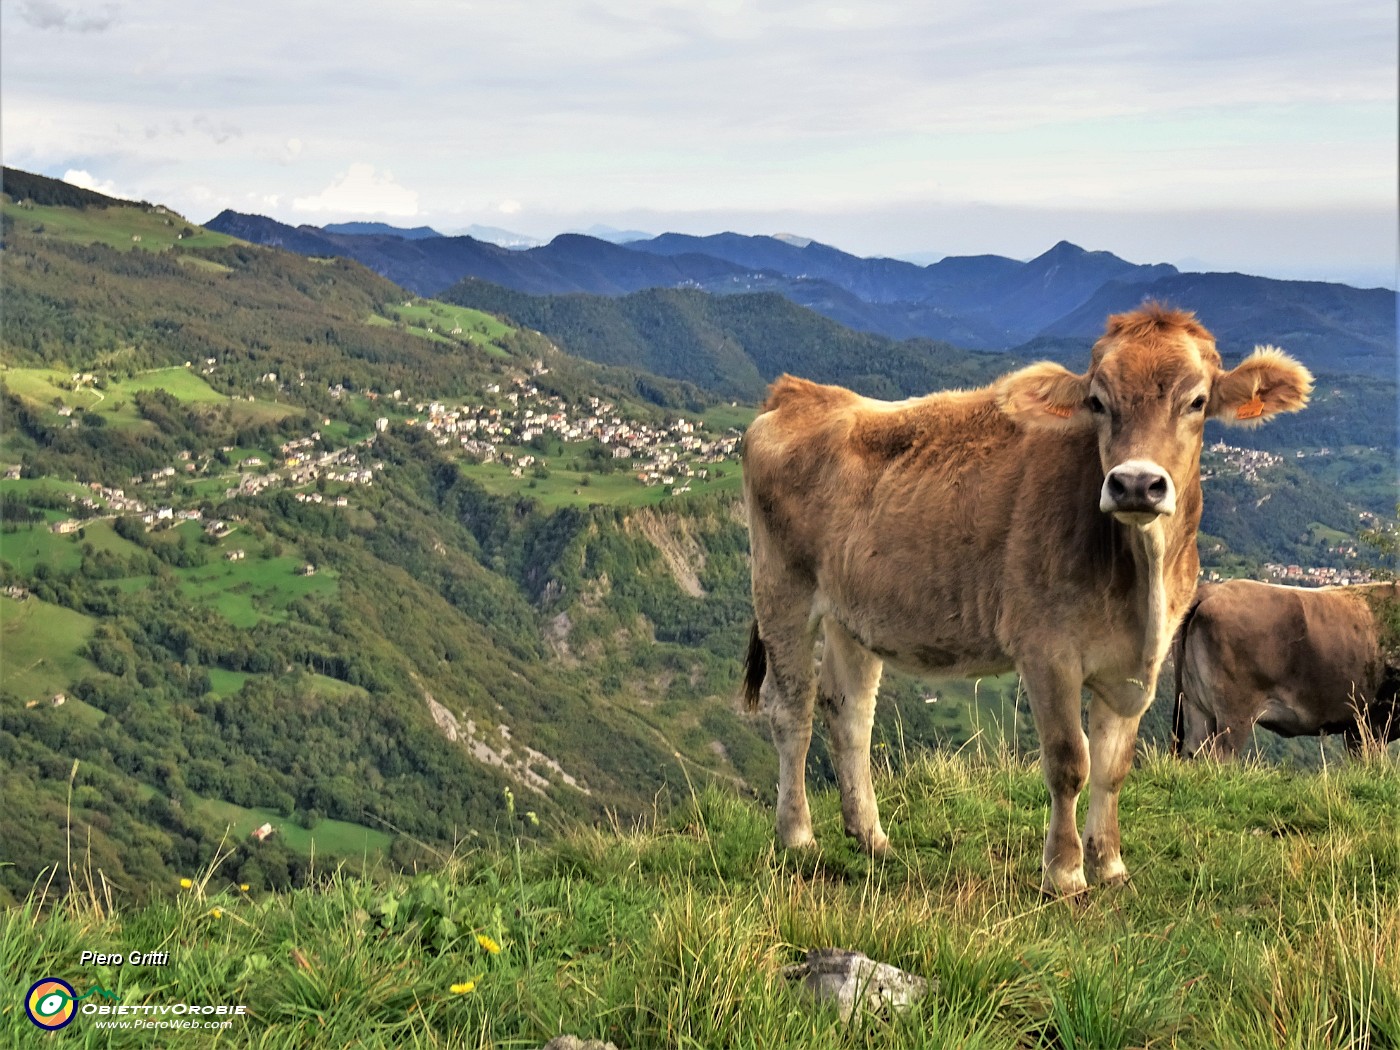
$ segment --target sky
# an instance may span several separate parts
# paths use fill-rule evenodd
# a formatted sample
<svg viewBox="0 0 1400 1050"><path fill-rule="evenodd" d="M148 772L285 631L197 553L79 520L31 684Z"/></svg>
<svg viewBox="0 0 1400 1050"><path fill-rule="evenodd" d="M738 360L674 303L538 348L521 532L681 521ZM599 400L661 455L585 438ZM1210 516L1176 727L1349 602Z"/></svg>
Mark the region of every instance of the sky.
<svg viewBox="0 0 1400 1050"><path fill-rule="evenodd" d="M451 232L477 223L541 238L598 224L653 233L794 233L858 254L918 258L990 253L1030 259L1063 239L1140 262L1394 287L1397 261L1397 6L1393 0L986 0L790 2L786 0L399 0L252 0L215 5L176 0L6 0L0 11L0 150L5 164L119 195L162 203L201 223L227 207L296 224L372 219Z"/></svg>

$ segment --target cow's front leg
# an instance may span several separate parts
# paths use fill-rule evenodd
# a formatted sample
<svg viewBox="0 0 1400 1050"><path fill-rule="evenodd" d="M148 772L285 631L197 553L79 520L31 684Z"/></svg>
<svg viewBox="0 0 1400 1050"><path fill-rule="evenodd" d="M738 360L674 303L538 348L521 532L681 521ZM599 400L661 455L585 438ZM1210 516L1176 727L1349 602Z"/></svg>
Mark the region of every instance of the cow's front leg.
<svg viewBox="0 0 1400 1050"><path fill-rule="evenodd" d="M1040 741L1042 769L1051 798L1051 813L1043 855L1042 891L1047 894L1069 896L1079 894L1087 888L1076 818L1076 803L1089 774L1088 744L1082 728L1081 695L1082 678L1076 669L1051 664L1040 666L1023 666L1021 672L1029 697Z"/></svg>
<svg viewBox="0 0 1400 1050"><path fill-rule="evenodd" d="M845 831L873 855L881 855L888 850L888 839L881 826L871 775L870 754L871 735L882 662L863 648L840 626L828 620L826 624L818 700L827 729L841 797Z"/></svg>
<svg viewBox="0 0 1400 1050"><path fill-rule="evenodd" d="M1089 877L1099 883L1116 883L1127 879L1127 870L1121 858L1121 843L1118 818L1118 801L1123 782L1133 762L1138 725L1151 696L1140 684L1129 682L1110 689L1095 689L1089 711L1090 795L1083 836L1084 859Z"/></svg>

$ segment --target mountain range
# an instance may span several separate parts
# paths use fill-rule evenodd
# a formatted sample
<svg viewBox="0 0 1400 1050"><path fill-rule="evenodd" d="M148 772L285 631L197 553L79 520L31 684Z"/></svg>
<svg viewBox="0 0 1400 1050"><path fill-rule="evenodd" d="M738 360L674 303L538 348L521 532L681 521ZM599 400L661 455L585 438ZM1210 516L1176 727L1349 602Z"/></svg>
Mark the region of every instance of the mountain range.
<svg viewBox="0 0 1400 1050"><path fill-rule="evenodd" d="M863 258L822 243L788 236L755 236L725 233L702 237L670 233L621 245L580 234L564 234L541 246L516 251L469 237L413 237L387 232L345 232L346 227L289 226L264 217L225 211L208 223L209 229L307 255L348 257L422 295L436 295L469 277L532 295L586 294L616 297L651 288L693 288L716 294L772 292L851 328L899 339L930 338L970 349L1001 350L1068 340L1080 345L1098 335L1107 314L1155 298L1193 309L1216 334L1226 356L1243 354L1258 343L1278 343L1296 351L1322 370L1392 376L1396 329L1396 292L1319 282L1289 281L1231 273L1184 273L1168 263L1139 264L1062 241L1028 262L992 255L949 257L927 266L886 258Z"/></svg>

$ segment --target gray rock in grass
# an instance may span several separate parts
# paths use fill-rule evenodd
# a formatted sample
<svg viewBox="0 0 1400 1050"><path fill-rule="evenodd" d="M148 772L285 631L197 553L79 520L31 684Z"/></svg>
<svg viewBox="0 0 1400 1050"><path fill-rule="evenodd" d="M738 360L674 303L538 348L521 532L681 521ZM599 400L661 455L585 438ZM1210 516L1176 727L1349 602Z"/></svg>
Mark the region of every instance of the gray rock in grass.
<svg viewBox="0 0 1400 1050"><path fill-rule="evenodd" d="M875 1013L907 1009L928 993L929 983L926 979L873 960L859 952L835 948L823 948L809 951L805 962L785 967L783 973L789 980L800 980L804 989L819 1001L836 1003L842 1019L847 1021L860 1009Z"/></svg>

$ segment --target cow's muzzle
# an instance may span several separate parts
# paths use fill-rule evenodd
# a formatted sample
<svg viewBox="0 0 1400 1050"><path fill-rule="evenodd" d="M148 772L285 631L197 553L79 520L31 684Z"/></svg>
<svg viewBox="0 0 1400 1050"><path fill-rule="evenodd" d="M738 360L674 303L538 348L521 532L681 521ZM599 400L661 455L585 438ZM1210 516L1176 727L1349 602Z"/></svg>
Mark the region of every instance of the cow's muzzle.
<svg viewBox="0 0 1400 1050"><path fill-rule="evenodd" d="M1170 476L1157 464L1144 460L1128 460L1107 472L1101 491L1100 510L1112 514L1122 522L1141 526L1149 524L1160 516L1174 513L1176 501L1175 487Z"/></svg>

